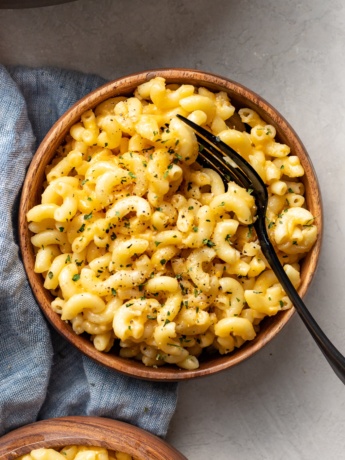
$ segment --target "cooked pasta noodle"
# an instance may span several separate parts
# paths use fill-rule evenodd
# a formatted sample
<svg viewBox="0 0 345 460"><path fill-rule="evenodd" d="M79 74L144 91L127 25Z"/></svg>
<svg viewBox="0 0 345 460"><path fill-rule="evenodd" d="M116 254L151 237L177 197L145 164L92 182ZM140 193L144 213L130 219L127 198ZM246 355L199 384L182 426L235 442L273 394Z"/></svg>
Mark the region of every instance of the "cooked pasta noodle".
<svg viewBox="0 0 345 460"><path fill-rule="evenodd" d="M29 453L17 458L16 460L136 460L136 458L126 453L118 451L110 451L106 448L86 446L79 446L73 445L71 446L66 446L60 449L46 448L41 448L33 450Z"/></svg>

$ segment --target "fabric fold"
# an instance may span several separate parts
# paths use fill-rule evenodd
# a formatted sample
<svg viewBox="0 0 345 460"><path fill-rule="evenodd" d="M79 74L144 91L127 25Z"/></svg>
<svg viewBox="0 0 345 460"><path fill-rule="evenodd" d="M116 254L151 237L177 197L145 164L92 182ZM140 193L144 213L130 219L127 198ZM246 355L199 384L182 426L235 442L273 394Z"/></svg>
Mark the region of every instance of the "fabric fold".
<svg viewBox="0 0 345 460"><path fill-rule="evenodd" d="M15 428L40 419L71 415L84 415L103 416L131 423L164 438L175 409L177 400L177 385L173 383L157 383L131 378L101 366L82 354L48 326L31 292L20 257L17 234L17 222L19 197L26 170L37 147L55 121L76 102L86 94L105 83L103 79L95 75L88 75L77 72L51 68L33 69L24 67L6 68L0 65L0 192L4 202L0 210L0 396L0 435Z"/></svg>

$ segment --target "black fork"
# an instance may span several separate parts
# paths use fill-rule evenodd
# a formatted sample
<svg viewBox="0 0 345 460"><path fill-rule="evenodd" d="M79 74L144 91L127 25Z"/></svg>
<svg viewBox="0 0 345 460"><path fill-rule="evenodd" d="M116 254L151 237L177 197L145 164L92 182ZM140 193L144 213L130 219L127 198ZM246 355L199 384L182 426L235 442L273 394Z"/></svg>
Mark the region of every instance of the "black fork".
<svg viewBox="0 0 345 460"><path fill-rule="evenodd" d="M220 174L225 184L232 180L247 190L251 189L257 208L257 218L253 224L260 242L261 249L271 268L312 336L336 374L345 385L345 359L324 333L307 308L285 272L270 240L266 228L266 214L268 199L268 195L266 186L259 175L249 163L230 147L208 131L182 116L176 115L194 131L198 142L201 147L199 153L198 162L204 166L215 170Z"/></svg>

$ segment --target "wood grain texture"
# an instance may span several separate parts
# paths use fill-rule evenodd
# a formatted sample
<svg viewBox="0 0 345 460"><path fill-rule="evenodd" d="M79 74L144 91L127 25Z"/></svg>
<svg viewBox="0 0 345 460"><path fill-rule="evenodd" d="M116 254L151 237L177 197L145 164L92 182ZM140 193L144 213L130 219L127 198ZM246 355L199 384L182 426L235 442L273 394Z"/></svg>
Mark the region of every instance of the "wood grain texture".
<svg viewBox="0 0 345 460"><path fill-rule="evenodd" d="M35 449L42 448L61 448L68 445L79 445L103 447L111 451L121 451L129 454L139 460L186 460L185 456L161 439L146 431L126 423L105 418L95 417L72 416L45 420L24 426L7 434L0 439L0 460L13 460L22 455L26 454Z"/></svg>
<svg viewBox="0 0 345 460"><path fill-rule="evenodd" d="M51 311L50 304L53 298L49 292L44 289L41 275L34 273L34 252L30 241L31 235L25 217L28 210L40 201L45 168L54 157L56 149L64 139L71 126L78 121L83 113L106 99L119 95L129 96L137 86L157 76L164 77L168 83L186 83L205 87L214 91L226 91L236 109L247 107L257 111L262 119L276 128L278 141L290 146L292 154L298 156L305 171L304 181L307 207L315 217L315 221L318 228L319 236L316 243L301 265L301 284L298 293L303 297L309 287L316 269L321 247L323 229L321 195L317 179L311 161L301 141L291 126L272 106L259 96L240 84L216 75L194 70L182 69L161 69L134 74L108 83L89 94L79 101L59 119L45 137L37 151L28 170L22 193L19 216L20 243L24 264L31 287L42 310L50 322L62 335L87 356L108 367L139 378L166 381L176 381L194 378L215 373L231 367L252 356L267 343L274 338L294 314L294 309L284 311L273 317L265 319L261 324L260 331L254 340L247 343L239 349L226 356L215 355L203 358L199 368L193 371L183 370L170 366L155 368L146 367L141 363L119 357L115 352L103 353L96 350L87 338L75 334L70 325L62 321L59 315Z"/></svg>

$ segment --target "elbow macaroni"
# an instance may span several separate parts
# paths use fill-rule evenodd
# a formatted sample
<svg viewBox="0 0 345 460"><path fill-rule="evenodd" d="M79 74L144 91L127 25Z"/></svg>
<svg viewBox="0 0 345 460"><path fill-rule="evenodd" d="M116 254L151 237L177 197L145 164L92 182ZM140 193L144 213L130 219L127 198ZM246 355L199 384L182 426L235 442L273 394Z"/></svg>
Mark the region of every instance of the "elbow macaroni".
<svg viewBox="0 0 345 460"><path fill-rule="evenodd" d="M262 254L253 227L256 208L251 192L230 181L226 187L217 172L200 166L197 162L198 144L194 133L175 116L181 114L207 127L249 161L267 185L269 196L267 215L268 231L286 272L297 288L300 281L298 261L310 250L317 238L317 230L312 214L304 207L304 187L300 179L304 172L297 156L289 155L290 148L275 140L275 127L266 124L251 108L240 109L237 114L225 92L216 93L189 85L166 85L164 79L158 77L139 86L130 98L113 98L86 112L73 127L48 168L42 202L30 210L27 215L36 253L35 271L43 275L45 288L51 290L55 298L51 306L64 320L70 321L76 334L87 332L98 351L110 351L115 341L120 343L120 356L138 359L148 366L174 364L183 369L196 369L199 365L198 359L204 348L213 348L224 354L255 338L262 319L292 306ZM232 118L235 113L249 129L249 133L236 130Z"/></svg>
<svg viewBox="0 0 345 460"><path fill-rule="evenodd" d="M15 460L136 460L136 458L126 453L119 451L111 451L105 448L88 446L79 446L73 445L64 447L58 450L51 448L40 448L33 450L28 454L20 456Z"/></svg>

